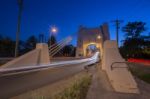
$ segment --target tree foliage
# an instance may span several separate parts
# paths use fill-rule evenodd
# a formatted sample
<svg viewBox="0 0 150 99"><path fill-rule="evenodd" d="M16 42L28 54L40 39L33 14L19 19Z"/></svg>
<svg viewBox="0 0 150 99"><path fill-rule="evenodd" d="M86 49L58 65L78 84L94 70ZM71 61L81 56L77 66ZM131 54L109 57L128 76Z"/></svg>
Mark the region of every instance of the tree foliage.
<svg viewBox="0 0 150 99"><path fill-rule="evenodd" d="M56 37L54 35L50 35L52 36L48 39L48 45L50 46L57 43Z"/></svg>
<svg viewBox="0 0 150 99"><path fill-rule="evenodd" d="M65 56L71 56L69 57L74 56L75 56L75 47L74 46L70 44L71 45L67 45L62 49L64 57Z"/></svg>
<svg viewBox="0 0 150 99"><path fill-rule="evenodd" d="M123 30L124 33L125 31L125 35L126 37L124 41L123 40L123 44L120 48L120 51L123 57L126 58L150 58L150 41L149 36L142 36L142 34L145 30L146 31L145 23L143 22L130 22L128 23L124 26L122 30Z"/></svg>
<svg viewBox="0 0 150 99"><path fill-rule="evenodd" d="M38 41L36 37L32 35L32 36L29 37L26 42L26 48L30 50L34 49L36 46L37 41Z"/></svg>
<svg viewBox="0 0 150 99"><path fill-rule="evenodd" d="M126 33L125 37L126 36L128 38L139 38L141 36L141 32L142 34L145 30L146 32L146 26L145 28L146 23L142 22L137 22L139 21L135 22L128 22L122 29L122 31Z"/></svg>
<svg viewBox="0 0 150 99"><path fill-rule="evenodd" d="M14 53L15 49L14 51L15 47L14 44L15 46L15 42L10 39L11 38L5 37L7 38L1 38L0 41L0 55L1 57L5 57L9 55L9 56L13 57L11 56L14 56Z"/></svg>
<svg viewBox="0 0 150 99"><path fill-rule="evenodd" d="M11 38L7 37L4 37L0 36L0 57L14 57L15 47L15 40L14 42ZM20 39L19 43L19 47L18 49L19 51L19 55L21 55L35 48L37 42L37 38L35 36L31 36L25 41L21 41Z"/></svg>
<svg viewBox="0 0 150 99"><path fill-rule="evenodd" d="M15 46L15 42L9 38L7 37L5 37L5 38L1 36L0 41L0 57L14 56Z"/></svg>
<svg viewBox="0 0 150 99"><path fill-rule="evenodd" d="M14 57L15 47L15 41L14 41L8 37L4 37L0 35L0 57ZM29 37L26 41L21 41L20 39L19 44L19 49L18 47L19 52L19 55L25 54L26 53L34 49L35 49L36 45L36 44L38 41L38 39L33 35ZM74 46L70 44L71 45L67 45L56 54L55 56L75 56L75 52L76 50ZM57 45L56 37L52 35L51 37L52 38L48 40L48 45L53 45L54 43L56 47Z"/></svg>

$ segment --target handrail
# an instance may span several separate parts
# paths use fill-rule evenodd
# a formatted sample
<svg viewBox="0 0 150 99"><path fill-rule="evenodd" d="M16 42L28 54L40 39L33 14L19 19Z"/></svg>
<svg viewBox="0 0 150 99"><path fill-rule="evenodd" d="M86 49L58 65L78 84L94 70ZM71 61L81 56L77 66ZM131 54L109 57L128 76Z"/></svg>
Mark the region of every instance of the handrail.
<svg viewBox="0 0 150 99"><path fill-rule="evenodd" d="M113 67L114 64L119 63L125 63L125 64L130 62L125 61L123 62L113 62L111 65L111 70L113 70L113 68L129 68L127 66L125 67Z"/></svg>

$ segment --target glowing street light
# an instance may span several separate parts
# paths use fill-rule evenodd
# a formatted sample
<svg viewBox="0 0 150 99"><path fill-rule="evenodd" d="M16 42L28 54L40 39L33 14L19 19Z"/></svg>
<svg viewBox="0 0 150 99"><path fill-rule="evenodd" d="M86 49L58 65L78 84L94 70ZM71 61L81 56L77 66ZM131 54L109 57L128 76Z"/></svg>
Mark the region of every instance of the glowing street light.
<svg viewBox="0 0 150 99"><path fill-rule="evenodd" d="M55 27L51 27L50 32L50 33L54 34L58 32L58 29Z"/></svg>
<svg viewBox="0 0 150 99"><path fill-rule="evenodd" d="M58 28L54 26L50 27L50 32L49 30L50 34L50 49L51 47L51 36L57 33L58 32ZM50 55L50 60L51 58L51 53ZM50 50L51 52L51 49Z"/></svg>
<svg viewBox="0 0 150 99"><path fill-rule="evenodd" d="M100 35L96 37L99 39L102 37Z"/></svg>

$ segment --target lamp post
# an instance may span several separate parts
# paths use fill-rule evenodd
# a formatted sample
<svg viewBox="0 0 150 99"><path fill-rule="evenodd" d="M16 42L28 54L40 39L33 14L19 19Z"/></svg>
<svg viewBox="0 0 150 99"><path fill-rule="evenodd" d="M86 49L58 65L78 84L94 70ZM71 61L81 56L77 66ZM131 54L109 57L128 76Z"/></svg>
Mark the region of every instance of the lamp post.
<svg viewBox="0 0 150 99"><path fill-rule="evenodd" d="M18 55L18 49L19 41L20 27L21 23L20 25L21 21L21 17L23 6L23 0L18 0L19 12L18 17L17 30L16 34L16 38L15 51L15 57L19 56Z"/></svg>
<svg viewBox="0 0 150 99"><path fill-rule="evenodd" d="M57 33L58 31L58 30L55 26L51 26L53 27L50 27L50 40L49 38L50 42L49 41L50 45L50 50L49 48L50 52L49 50L50 56L51 59L51 42L52 44L51 39L52 35Z"/></svg>
<svg viewBox="0 0 150 99"><path fill-rule="evenodd" d="M98 37L97 35L97 39L100 39L101 38L100 34Z"/></svg>
<svg viewBox="0 0 150 99"><path fill-rule="evenodd" d="M102 39L100 35L97 36L98 42L97 40L98 43L101 42ZM101 47L99 43L99 46L97 50L101 51Z"/></svg>

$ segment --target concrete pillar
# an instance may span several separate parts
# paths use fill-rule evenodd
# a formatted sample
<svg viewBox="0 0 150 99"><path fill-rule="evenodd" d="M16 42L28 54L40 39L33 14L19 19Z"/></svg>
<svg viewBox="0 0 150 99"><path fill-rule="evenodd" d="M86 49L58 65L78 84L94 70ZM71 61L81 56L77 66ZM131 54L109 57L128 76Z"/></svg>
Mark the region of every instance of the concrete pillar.
<svg viewBox="0 0 150 99"><path fill-rule="evenodd" d="M105 70L108 76L110 82L112 86L116 92L131 93L139 93L139 91L136 81L135 82L134 78L130 72L127 68L128 66L124 63L120 64L120 63L113 65L114 66L119 68L114 68L112 71L111 67L112 63L117 62L125 62L125 61L120 54L117 46L117 42L115 41L110 40L106 40L104 43L104 50L102 64L102 69ZM124 68L121 68L122 67Z"/></svg>
<svg viewBox="0 0 150 99"><path fill-rule="evenodd" d="M40 64L49 64L50 63L49 52L48 45L45 43L37 43L36 48L36 49L40 49L40 52L38 62Z"/></svg>
<svg viewBox="0 0 150 99"><path fill-rule="evenodd" d="M48 45L44 43L39 43L36 45L36 49L33 50L21 56L16 58L11 61L8 62L0 67L1 68L10 68L19 67L30 66L34 66L43 65L41 64L45 65L50 63L49 52Z"/></svg>

